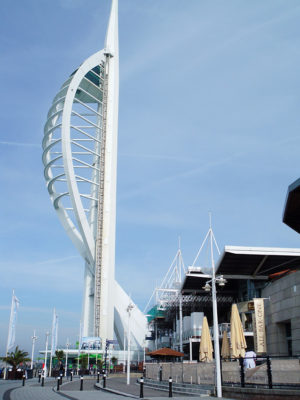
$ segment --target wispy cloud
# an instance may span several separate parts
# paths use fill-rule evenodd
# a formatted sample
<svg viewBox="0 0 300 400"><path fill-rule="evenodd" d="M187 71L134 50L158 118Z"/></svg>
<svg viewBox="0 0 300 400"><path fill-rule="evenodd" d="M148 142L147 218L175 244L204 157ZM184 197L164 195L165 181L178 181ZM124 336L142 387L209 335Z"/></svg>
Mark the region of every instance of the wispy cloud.
<svg viewBox="0 0 300 400"><path fill-rule="evenodd" d="M203 164L196 168L190 169L181 173L172 175L159 180L153 181L134 190L130 192L124 194L119 197L121 200L131 198L145 193L158 186L164 185L171 182L186 178L193 175L198 174L202 174L206 173L211 169L232 162L233 159L242 156L244 152L238 152L222 159L220 159Z"/></svg>
<svg viewBox="0 0 300 400"><path fill-rule="evenodd" d="M32 143L16 142L4 141L0 141L0 145L13 146L30 147L32 147L41 148L41 144Z"/></svg>

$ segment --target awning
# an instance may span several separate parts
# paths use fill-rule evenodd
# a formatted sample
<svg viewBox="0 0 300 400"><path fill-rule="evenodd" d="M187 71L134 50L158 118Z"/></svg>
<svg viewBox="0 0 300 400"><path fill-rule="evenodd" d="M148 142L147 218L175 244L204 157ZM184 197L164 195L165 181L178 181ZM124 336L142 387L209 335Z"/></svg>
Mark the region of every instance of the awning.
<svg viewBox="0 0 300 400"><path fill-rule="evenodd" d="M216 266L216 273L219 274L224 275L224 278L243 279L268 279L271 274L291 269L300 269L300 249L286 248L274 248L252 247L225 246L224 250Z"/></svg>
<svg viewBox="0 0 300 400"><path fill-rule="evenodd" d="M295 230L296 232L300 233L300 179L298 179L289 186L287 193L283 216L283 222L291 228Z"/></svg>

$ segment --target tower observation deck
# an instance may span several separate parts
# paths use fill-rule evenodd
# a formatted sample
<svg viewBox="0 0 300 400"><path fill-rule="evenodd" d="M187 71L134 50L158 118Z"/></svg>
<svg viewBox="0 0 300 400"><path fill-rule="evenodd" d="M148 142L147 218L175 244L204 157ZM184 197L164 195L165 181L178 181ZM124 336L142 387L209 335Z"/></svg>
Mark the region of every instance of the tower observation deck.
<svg viewBox="0 0 300 400"><path fill-rule="evenodd" d="M63 84L54 98L48 114L44 129L43 150L44 175L51 201L64 228L85 261L83 307L83 335L100 337L103 344L108 339L117 338L121 349L123 348L124 327L128 318L126 311L130 299L115 280L115 241L116 207L117 157L119 78L118 25L118 0L112 0L112 5L104 49L91 56L80 65ZM145 337L146 325L146 318L138 308L134 307L131 316L133 322L132 334L137 347L141 346Z"/></svg>

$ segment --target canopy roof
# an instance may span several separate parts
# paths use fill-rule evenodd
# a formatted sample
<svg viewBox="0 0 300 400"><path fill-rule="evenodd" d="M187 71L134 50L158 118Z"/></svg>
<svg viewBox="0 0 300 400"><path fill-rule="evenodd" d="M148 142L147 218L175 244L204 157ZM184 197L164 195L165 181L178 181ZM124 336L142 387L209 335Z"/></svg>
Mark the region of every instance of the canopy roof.
<svg viewBox="0 0 300 400"><path fill-rule="evenodd" d="M298 179L289 186L288 188L283 216L283 222L300 234L300 179Z"/></svg>
<svg viewBox="0 0 300 400"><path fill-rule="evenodd" d="M148 353L146 354L152 357L183 357L184 355L184 353L179 352L169 348L162 348Z"/></svg>
<svg viewBox="0 0 300 400"><path fill-rule="evenodd" d="M224 277L255 279L268 279L272 274L290 269L300 269L300 249L286 248L274 248L252 247L225 246L224 250L218 261L216 268L216 273L224 275Z"/></svg>

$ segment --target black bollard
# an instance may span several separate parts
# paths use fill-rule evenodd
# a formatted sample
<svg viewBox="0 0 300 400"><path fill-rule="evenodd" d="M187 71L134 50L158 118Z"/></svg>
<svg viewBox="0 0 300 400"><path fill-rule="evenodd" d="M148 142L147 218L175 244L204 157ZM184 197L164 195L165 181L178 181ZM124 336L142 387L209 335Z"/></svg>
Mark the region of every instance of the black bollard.
<svg viewBox="0 0 300 400"><path fill-rule="evenodd" d="M144 398L144 392L143 390L144 380L142 376L140 379L140 396L138 397L143 398Z"/></svg>
<svg viewBox="0 0 300 400"><path fill-rule="evenodd" d="M269 389L272 389L273 387L272 378L272 374L271 361L269 356L267 356L267 369L268 383Z"/></svg>
<svg viewBox="0 0 300 400"><path fill-rule="evenodd" d="M70 377L70 381L74 380L73 379L73 371L71 371Z"/></svg>
<svg viewBox="0 0 300 400"><path fill-rule="evenodd" d="M143 371L143 376L146 377L146 368L144 366Z"/></svg>
<svg viewBox="0 0 300 400"><path fill-rule="evenodd" d="M162 379L162 368L160 365L159 372L159 380L161 383Z"/></svg>
<svg viewBox="0 0 300 400"><path fill-rule="evenodd" d="M23 374L22 381L22 386L25 386L25 378L26 380L25 374Z"/></svg>
<svg viewBox="0 0 300 400"><path fill-rule="evenodd" d="M99 383L100 379L100 373L98 370L97 375L97 383Z"/></svg>
<svg viewBox="0 0 300 400"><path fill-rule="evenodd" d="M57 379L57 391L61 390L60 389L60 379Z"/></svg>
<svg viewBox="0 0 300 400"><path fill-rule="evenodd" d="M39 372L38 377L38 383L40 383L41 379L41 374Z"/></svg>
<svg viewBox="0 0 300 400"><path fill-rule="evenodd" d="M245 379L244 362L244 358L242 357L239 358L240 367L240 371L241 383L241 387L245 387Z"/></svg>
<svg viewBox="0 0 300 400"><path fill-rule="evenodd" d="M41 385L43 388L44 384L44 376L42 376L42 381Z"/></svg>
<svg viewBox="0 0 300 400"><path fill-rule="evenodd" d="M63 374L60 374L60 386L62 384Z"/></svg>
<svg viewBox="0 0 300 400"><path fill-rule="evenodd" d="M106 374L103 374L103 388L106 388Z"/></svg>
<svg viewBox="0 0 300 400"><path fill-rule="evenodd" d="M172 379L173 378L169 377L169 398L172 397Z"/></svg>
<svg viewBox="0 0 300 400"><path fill-rule="evenodd" d="M83 389L83 376L81 376L80 379L80 391L84 390Z"/></svg>

